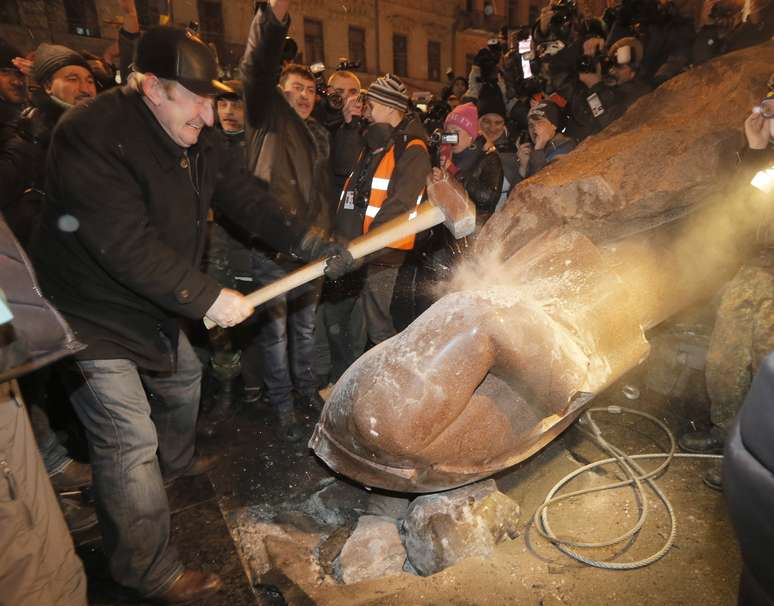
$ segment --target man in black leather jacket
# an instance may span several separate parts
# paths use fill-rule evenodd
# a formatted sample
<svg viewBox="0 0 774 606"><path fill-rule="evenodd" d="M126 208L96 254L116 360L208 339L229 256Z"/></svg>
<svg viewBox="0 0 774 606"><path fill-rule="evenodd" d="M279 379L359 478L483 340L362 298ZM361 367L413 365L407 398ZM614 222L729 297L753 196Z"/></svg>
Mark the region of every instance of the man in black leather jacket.
<svg viewBox="0 0 774 606"><path fill-rule="evenodd" d="M283 48L290 21L288 0L272 0L257 12L252 23L241 67L245 91L248 171L266 181L286 212L304 225L325 234L329 234L334 198L330 163L330 138L327 129L312 117L315 100L315 79L306 67L292 64L280 70ZM313 371L315 316L322 284L320 280L275 299L263 308L259 339L267 395L277 417L284 437L290 441L299 441L303 438L302 429L296 418L296 405L321 409L323 403L317 391L317 381ZM271 282L298 268L300 264L284 256L276 257L272 252L256 247L253 254L253 276L258 287Z"/></svg>

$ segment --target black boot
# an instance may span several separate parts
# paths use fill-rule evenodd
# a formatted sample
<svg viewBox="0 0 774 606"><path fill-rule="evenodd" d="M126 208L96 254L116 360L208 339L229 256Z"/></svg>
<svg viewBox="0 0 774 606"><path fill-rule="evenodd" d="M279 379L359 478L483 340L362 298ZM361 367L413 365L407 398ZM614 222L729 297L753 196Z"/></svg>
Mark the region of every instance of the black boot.
<svg viewBox="0 0 774 606"><path fill-rule="evenodd" d="M209 384L202 398L202 408L197 427L197 432L200 436L211 438L215 436L218 424L233 417L235 413L235 398L237 378L219 380L214 375L210 375L207 380Z"/></svg>
<svg viewBox="0 0 774 606"><path fill-rule="evenodd" d="M678 444L683 451L699 454L717 454L722 453L725 440L725 431L716 426L712 426L708 431L701 431L691 432L683 435L678 439Z"/></svg>
<svg viewBox="0 0 774 606"><path fill-rule="evenodd" d="M286 441L292 443L296 443L302 440L304 436L303 427L297 420L293 403L282 405L275 408L276 413L281 436Z"/></svg>
<svg viewBox="0 0 774 606"><path fill-rule="evenodd" d="M325 404L325 400L321 397L317 391L306 392L308 393L300 393L297 399L297 402L300 407L307 407L317 412L321 412Z"/></svg>
<svg viewBox="0 0 774 606"><path fill-rule="evenodd" d="M715 490L722 492L723 487L722 476L722 460L713 461L710 469L706 473L703 478L704 483L709 487Z"/></svg>

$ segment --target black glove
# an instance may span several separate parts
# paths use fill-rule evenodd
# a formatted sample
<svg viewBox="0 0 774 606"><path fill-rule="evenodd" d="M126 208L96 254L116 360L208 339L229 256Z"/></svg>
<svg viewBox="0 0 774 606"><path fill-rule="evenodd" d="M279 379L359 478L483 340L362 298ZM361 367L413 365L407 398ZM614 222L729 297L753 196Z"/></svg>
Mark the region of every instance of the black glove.
<svg viewBox="0 0 774 606"><path fill-rule="evenodd" d="M340 278L357 267L357 262L353 257L349 250L339 244L331 244L325 255L327 260L324 272L325 276L332 280L336 280Z"/></svg>
<svg viewBox="0 0 774 606"><path fill-rule="evenodd" d="M326 249L330 244L330 240L325 235L323 231L313 227L306 231L300 242L292 248L291 254L304 262L310 262L326 256Z"/></svg>
<svg viewBox="0 0 774 606"><path fill-rule="evenodd" d="M301 241L292 251L295 256L306 262L314 261L323 258L327 258L325 274L329 279L335 280L357 267L357 263L344 245L339 242L334 242L324 236L321 230L311 227L304 235Z"/></svg>

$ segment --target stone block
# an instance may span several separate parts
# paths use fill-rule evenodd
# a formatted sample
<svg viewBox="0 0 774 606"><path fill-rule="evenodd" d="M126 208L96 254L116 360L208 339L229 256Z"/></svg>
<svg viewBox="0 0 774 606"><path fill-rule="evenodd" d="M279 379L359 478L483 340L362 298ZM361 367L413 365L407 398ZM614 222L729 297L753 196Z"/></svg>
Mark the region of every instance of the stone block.
<svg viewBox="0 0 774 606"><path fill-rule="evenodd" d="M338 561L338 576L344 583L349 584L372 579L401 574L406 558L406 552L403 546L396 521L389 517L365 515L361 517L356 528L342 549Z"/></svg>
<svg viewBox="0 0 774 606"><path fill-rule="evenodd" d="M399 520L404 518L407 512L410 503L409 499L376 492L370 492L368 502L367 513L373 515L380 515L390 517Z"/></svg>
<svg viewBox="0 0 774 606"><path fill-rule="evenodd" d="M502 256L508 257L538 234L558 225L567 225L588 235L595 241L617 238L630 231L665 222L676 213L722 194L721 185L735 165L735 154L740 145L739 133L745 120L765 89L774 59L774 43L768 43L724 55L675 77L633 104L624 115L600 133L588 138L572 152L513 188L506 204L486 224L476 241L478 249L501 247Z"/></svg>
<svg viewBox="0 0 774 606"><path fill-rule="evenodd" d="M414 500L403 523L403 532L408 558L414 569L423 576L431 575L469 557L489 557L493 554L495 546L503 541L516 536L520 510L518 504L505 494L499 492L494 480L488 480L447 492L422 496Z"/></svg>

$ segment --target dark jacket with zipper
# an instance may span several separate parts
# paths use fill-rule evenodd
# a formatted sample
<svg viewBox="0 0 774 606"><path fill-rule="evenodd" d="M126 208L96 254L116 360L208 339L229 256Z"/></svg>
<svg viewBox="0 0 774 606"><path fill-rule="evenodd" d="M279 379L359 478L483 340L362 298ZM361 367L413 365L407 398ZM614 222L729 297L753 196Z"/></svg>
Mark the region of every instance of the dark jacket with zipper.
<svg viewBox="0 0 774 606"><path fill-rule="evenodd" d="M281 63L281 55L290 21L289 15L281 24L268 5L256 13L251 26L241 67L244 83L248 170L268 183L271 191L279 200L284 210L307 226L329 231L335 200L333 192L333 177L329 162L330 142L328 130L311 118L303 120L289 103L277 85Z"/></svg>
<svg viewBox="0 0 774 606"><path fill-rule="evenodd" d="M485 142L483 138L478 138L471 147L458 154L452 155L452 161L456 169L454 176L464 187L476 207L476 221L480 226L493 213L502 193L503 179L503 167L500 157L495 149L488 152L483 149Z"/></svg>
<svg viewBox="0 0 774 606"><path fill-rule="evenodd" d="M4 220L0 216L0 286L3 298L13 316L12 322L0 324L0 383L25 375L64 357L84 349L60 314L42 295L30 260Z"/></svg>
<svg viewBox="0 0 774 606"><path fill-rule="evenodd" d="M33 104L22 112L16 123L13 136L9 139L0 154L0 209L3 213L8 224L23 246L29 246L31 235L39 219L44 201L44 188L46 157L51 135L56 124L68 106L53 99L39 88L33 95Z"/></svg>
<svg viewBox="0 0 774 606"><path fill-rule="evenodd" d="M24 105L12 104L0 98L0 152L4 149L6 143L13 135L15 131L17 121L24 107Z"/></svg>
<svg viewBox="0 0 774 606"><path fill-rule="evenodd" d="M196 145L184 150L171 140L137 92L119 88L103 93L87 105L72 109L63 116L54 132L48 155L46 189L47 199L33 256L43 289L89 348L78 356L84 359L131 359L144 369L166 371L173 369L178 317L201 319L217 297L222 286L200 271L210 205L276 249L288 250L302 238L303 228L277 211L277 202L259 181L223 153L221 134L205 127Z"/></svg>

